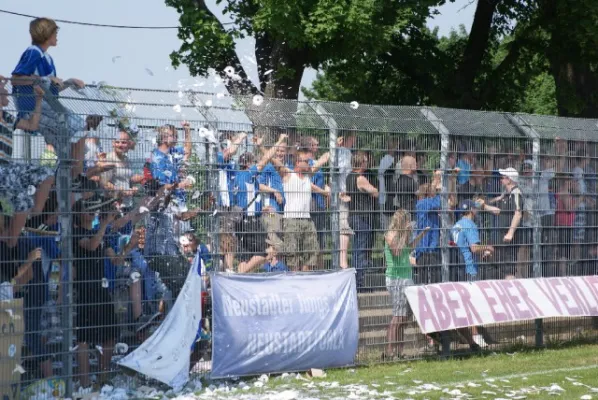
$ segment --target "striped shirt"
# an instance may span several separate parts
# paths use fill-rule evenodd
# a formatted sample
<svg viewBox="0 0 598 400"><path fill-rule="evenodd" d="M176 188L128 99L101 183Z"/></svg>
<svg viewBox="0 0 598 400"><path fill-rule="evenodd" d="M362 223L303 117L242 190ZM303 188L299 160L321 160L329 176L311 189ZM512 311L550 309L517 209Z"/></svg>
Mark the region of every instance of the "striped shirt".
<svg viewBox="0 0 598 400"><path fill-rule="evenodd" d="M12 157L13 149L13 141L14 119L10 114L5 111L2 111L2 117L0 121L0 163L5 163L10 161Z"/></svg>

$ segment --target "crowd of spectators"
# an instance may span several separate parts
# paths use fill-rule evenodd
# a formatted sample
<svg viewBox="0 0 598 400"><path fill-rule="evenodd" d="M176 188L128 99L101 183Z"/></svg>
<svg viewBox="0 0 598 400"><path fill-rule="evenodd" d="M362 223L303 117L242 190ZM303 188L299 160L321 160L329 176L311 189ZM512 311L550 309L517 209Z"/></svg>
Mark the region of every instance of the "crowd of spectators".
<svg viewBox="0 0 598 400"><path fill-rule="evenodd" d="M166 314L182 288L193 257L201 257L205 273L212 268L239 273L305 271L353 267L357 272L357 290L379 290L366 279L384 268L394 316L388 332L389 356L397 352L392 344L402 341L402 328L409 313L403 289L408 285L441 283L443 266L448 266L450 280L505 279L533 277L534 226L539 228L541 276L596 274L596 176L587 143L560 140L545 144L536 165L523 143L520 151L502 142L476 147L464 138L455 139L444 171L432 156L439 151L411 141L389 137L382 149L362 151L366 138L350 132L337 139L335 174L331 174L331 152L319 149L320 137L279 132L224 135L214 150L215 164L205 168L218 176L208 187L209 173L201 177L189 172L194 151L192 132L198 127L189 124L157 126L155 146L144 161L129 156L136 148L140 130L132 124L114 124L109 148L99 139L103 116L93 115L82 118L74 114L67 117L72 159L72 278L74 282L74 322L80 387L91 386L90 354L97 348L99 371L107 371L117 342L144 339ZM62 144L56 113L43 97L49 92L56 97L66 86L83 87L81 80L60 81L48 49L57 44L58 27L52 20L41 18L31 22L32 46L26 50L10 78L0 77L0 106L7 107L12 95L17 115L5 110L0 119L0 223L1 299L23 297L25 308L25 342L31 375L51 376L53 372L48 326L56 325L42 318L46 307L60 305L63 286L50 290L50 278L61 258L61 233L54 173L60 164L55 151ZM24 163L12 158L13 129L43 135L47 145L39 163ZM332 176L338 178L339 247L334 249L331 219ZM202 244L192 231L208 218L216 222ZM476 329L467 339L472 346L486 343ZM339 266L330 264L334 252L338 252ZM238 154L249 142L254 150ZM12 94L4 86L11 81Z"/></svg>

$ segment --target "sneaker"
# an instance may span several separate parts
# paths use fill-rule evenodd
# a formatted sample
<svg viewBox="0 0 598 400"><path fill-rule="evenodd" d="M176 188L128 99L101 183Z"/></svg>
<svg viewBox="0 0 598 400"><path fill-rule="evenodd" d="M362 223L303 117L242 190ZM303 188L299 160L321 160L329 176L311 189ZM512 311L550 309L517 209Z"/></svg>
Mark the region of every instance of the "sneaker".
<svg viewBox="0 0 598 400"><path fill-rule="evenodd" d="M488 345L481 334L478 334L473 336L473 339L476 344L482 348L484 348L488 346Z"/></svg>

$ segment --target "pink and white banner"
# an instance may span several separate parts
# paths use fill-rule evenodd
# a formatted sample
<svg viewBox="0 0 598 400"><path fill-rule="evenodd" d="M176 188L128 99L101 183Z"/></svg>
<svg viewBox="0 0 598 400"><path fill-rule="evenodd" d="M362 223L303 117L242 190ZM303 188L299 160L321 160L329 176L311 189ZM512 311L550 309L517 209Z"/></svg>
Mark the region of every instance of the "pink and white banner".
<svg viewBox="0 0 598 400"><path fill-rule="evenodd" d="M586 276L582 277L548 278L445 283L421 286L413 286L406 288L406 296L422 332L427 333L480 325L540 318L581 316L598 316L598 276Z"/></svg>

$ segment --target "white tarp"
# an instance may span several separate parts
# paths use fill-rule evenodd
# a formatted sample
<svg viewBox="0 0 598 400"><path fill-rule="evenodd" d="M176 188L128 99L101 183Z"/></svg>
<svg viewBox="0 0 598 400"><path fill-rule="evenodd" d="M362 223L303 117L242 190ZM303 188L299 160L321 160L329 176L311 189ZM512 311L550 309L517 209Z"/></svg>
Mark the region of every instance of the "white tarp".
<svg viewBox="0 0 598 400"><path fill-rule="evenodd" d="M140 373L164 383L176 389L180 389L187 383L189 375L191 348L197 334L202 316L201 301L202 278L198 271L198 257L196 256L183 287L172 309L155 333L133 352L118 362L119 365L132 369Z"/></svg>

